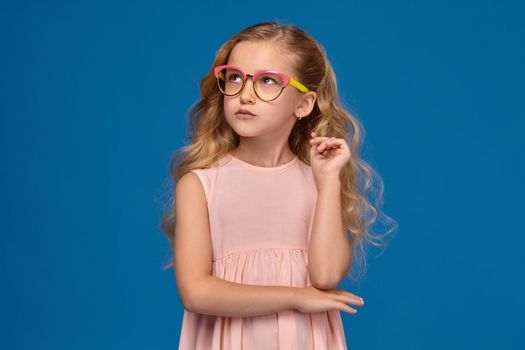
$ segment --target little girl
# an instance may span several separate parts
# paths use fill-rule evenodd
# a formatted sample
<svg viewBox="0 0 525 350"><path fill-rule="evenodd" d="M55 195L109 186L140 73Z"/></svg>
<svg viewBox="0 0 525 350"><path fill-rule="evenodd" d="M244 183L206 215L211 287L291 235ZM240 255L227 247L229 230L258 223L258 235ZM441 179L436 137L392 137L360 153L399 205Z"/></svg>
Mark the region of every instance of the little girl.
<svg viewBox="0 0 525 350"><path fill-rule="evenodd" d="M373 176L380 179L358 155L361 132L359 122L342 107L337 95L336 78L323 49L311 36L295 26L266 22L248 27L231 38L219 49L212 68L200 83L201 99L191 110L190 117L194 130L190 144L182 149L183 160L171 162L172 178L176 184L173 199L173 206L163 219L162 226L173 245L173 263L178 291L185 309L178 349L262 349L266 350L281 349L347 349L340 311L356 314L355 307L365 305L360 297L336 287L351 268L355 250L365 241L374 242L368 228L377 216L377 210L364 196Z"/></svg>

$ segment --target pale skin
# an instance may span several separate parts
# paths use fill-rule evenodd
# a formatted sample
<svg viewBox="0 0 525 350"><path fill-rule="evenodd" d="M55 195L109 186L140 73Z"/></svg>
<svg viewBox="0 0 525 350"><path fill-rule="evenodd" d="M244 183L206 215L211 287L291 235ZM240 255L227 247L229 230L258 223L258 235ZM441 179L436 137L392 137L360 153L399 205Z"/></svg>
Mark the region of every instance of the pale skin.
<svg viewBox="0 0 525 350"><path fill-rule="evenodd" d="M174 268L178 291L185 308L193 312L218 316L243 317L266 315L285 310L296 310L307 313L318 312L335 309L354 314L358 311L348 305L361 306L365 303L357 295L335 288L348 268L351 255L342 225L341 208L339 196L340 187L339 172L349 155L348 148L342 139L332 139L311 134L311 164L317 185L318 195L309 251L309 270L312 286L300 287L248 285L227 281L212 275L212 254L206 197L198 176L191 171L180 178L175 190L176 230L174 245ZM315 92L302 93L294 88L285 88L281 96L274 101L266 102L259 100L253 91L252 80L247 80L245 89L236 96L224 97L224 110L227 121L240 137L240 143L234 155L257 166L278 166L291 160L293 154L289 148L287 140L298 115L308 116L313 108L316 97ZM241 42L232 50L228 63L241 67L246 73L252 73L260 69L272 69L296 76L290 63L283 59L283 54L274 44ZM236 119L235 112L240 108L248 109L257 116L249 121Z"/></svg>
<svg viewBox="0 0 525 350"><path fill-rule="evenodd" d="M357 296L342 289L322 290L314 286L300 287L250 285L227 281L212 275L212 254L207 205L204 190L196 174L190 172L181 177L176 187L175 194L175 205L177 218L174 245L174 269L177 287L182 302L186 310L198 313L218 316L237 317L246 317L266 315L286 310L296 310L306 313L320 312L335 309L349 313L354 314L358 311L348 305L361 306L365 303Z"/></svg>
<svg viewBox="0 0 525 350"><path fill-rule="evenodd" d="M336 287L349 269L351 262L351 248L343 226L342 211L340 197L341 185L340 176L343 165L349 160L350 154L349 148L344 139L325 137L317 137L316 133L312 132L310 142L311 146L310 153L310 162L315 177L318 194L315 213L309 245L308 253L309 259L309 271L312 282L317 288L330 290Z"/></svg>

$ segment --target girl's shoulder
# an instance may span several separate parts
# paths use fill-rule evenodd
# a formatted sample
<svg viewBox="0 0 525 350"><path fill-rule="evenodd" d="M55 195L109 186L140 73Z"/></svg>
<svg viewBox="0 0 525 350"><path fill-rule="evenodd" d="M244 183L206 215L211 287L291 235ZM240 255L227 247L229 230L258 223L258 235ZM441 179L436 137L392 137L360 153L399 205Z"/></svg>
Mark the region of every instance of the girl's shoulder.
<svg viewBox="0 0 525 350"><path fill-rule="evenodd" d="M204 188L207 195L211 193L213 189L219 170L225 167L232 159L226 155L221 157L213 163L205 167L201 168L195 168L190 170L190 172L194 172L200 180Z"/></svg>
<svg viewBox="0 0 525 350"><path fill-rule="evenodd" d="M222 167L226 165L231 161L231 157L227 154L218 159L218 160L210 164L205 167L199 168L195 168L190 171L193 171L203 173L209 173L217 170L217 169Z"/></svg>

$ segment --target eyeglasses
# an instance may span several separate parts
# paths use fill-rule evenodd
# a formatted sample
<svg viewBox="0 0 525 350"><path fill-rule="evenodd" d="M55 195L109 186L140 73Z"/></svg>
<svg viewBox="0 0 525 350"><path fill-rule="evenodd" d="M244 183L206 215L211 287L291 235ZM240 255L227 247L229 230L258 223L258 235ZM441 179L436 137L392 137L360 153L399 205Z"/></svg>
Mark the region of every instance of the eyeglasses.
<svg viewBox="0 0 525 350"><path fill-rule="evenodd" d="M261 70L254 73L253 75L244 73L240 68L232 65L221 65L214 68L214 74L217 79L219 88L224 95L229 96L235 96L243 90L247 80L247 77L251 77L253 82L253 87L256 95L262 100L268 102L278 98L286 86L291 85L303 93L310 90L299 82L280 72L269 70Z"/></svg>

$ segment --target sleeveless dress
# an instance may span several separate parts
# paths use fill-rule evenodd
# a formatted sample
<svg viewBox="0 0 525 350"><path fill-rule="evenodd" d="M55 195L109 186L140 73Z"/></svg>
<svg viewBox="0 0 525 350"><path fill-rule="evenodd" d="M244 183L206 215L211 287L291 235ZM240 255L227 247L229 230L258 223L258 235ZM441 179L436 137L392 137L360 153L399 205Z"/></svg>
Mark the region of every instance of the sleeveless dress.
<svg viewBox="0 0 525 350"><path fill-rule="evenodd" d="M308 258L307 251L313 220L317 195L317 191L311 167L295 156L290 162L276 167L258 167L228 154L210 168L193 170L201 181L207 200L213 256L213 275L226 280L242 284L302 287L311 285L307 268ZM272 314L250 317L226 317L194 313L184 309L178 350L336 350L347 349L340 311L335 309L314 313L303 313L297 310L285 310Z"/></svg>

